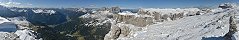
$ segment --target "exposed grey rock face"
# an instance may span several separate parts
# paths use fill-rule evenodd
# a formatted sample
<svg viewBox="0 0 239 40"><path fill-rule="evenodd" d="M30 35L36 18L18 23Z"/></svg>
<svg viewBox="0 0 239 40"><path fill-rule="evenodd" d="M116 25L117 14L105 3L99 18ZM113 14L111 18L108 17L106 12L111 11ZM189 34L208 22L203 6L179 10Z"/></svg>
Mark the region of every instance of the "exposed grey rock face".
<svg viewBox="0 0 239 40"><path fill-rule="evenodd" d="M109 9L107 7L103 7L98 10L99 11L107 11Z"/></svg>
<svg viewBox="0 0 239 40"><path fill-rule="evenodd" d="M219 8L225 9L228 8L232 8L233 7L230 3L227 3L219 5Z"/></svg>
<svg viewBox="0 0 239 40"><path fill-rule="evenodd" d="M110 12L114 13L118 13L122 10L118 7L111 7Z"/></svg>
<svg viewBox="0 0 239 40"><path fill-rule="evenodd" d="M202 38L200 37L204 37L210 35L223 35L227 32L224 30L228 30L223 26L228 26L229 23L228 22L229 17L227 13L232 10L220 9L221 8L215 9L207 9L203 10L196 8L182 9L178 8L180 9L139 9L139 11L135 14L129 13L121 14L117 14L113 15L113 19L118 23L114 24L118 26L114 26L115 28L111 28L111 31L105 36L105 40L127 40L139 40L137 39L144 40L153 40L157 39L174 40L189 40L196 39L198 40ZM150 28L145 31L137 32L135 32L136 28L131 28L134 26L130 26L118 25L116 24L128 24L133 25L137 27L142 27ZM233 33L235 33L236 28L235 24L237 23L230 21L230 26L235 26L229 29L234 31ZM224 37L225 39L227 38L231 38L233 34L230 32L227 35L229 34L229 37ZM162 22L162 24L157 24L153 26L151 24L152 24L156 22ZM193 28L190 32L192 33L183 33L181 32L186 32L191 29L192 28ZM145 35L142 35L136 36L139 34L143 34ZM116 30L118 30L120 29L120 33ZM197 32L201 32L199 34L195 33ZM155 32L159 32L159 34L157 33L153 33ZM151 26L148 27L147 25L151 25ZM216 33L218 32L223 32L221 33ZM141 32L145 32L146 33L141 33ZM114 29L116 28L120 28L118 29ZM138 34L134 34L134 33L138 33ZM181 29L184 28L186 29ZM173 32L168 32L171 31ZM142 29L144 28L140 28ZM185 17L187 18L184 18ZM205 19L206 18L208 19ZM173 24L175 25L172 25ZM193 30L194 29L196 30ZM211 31L208 31L209 30ZM216 30L218 31L215 31ZM181 35L178 35L179 34ZM128 38L129 37L131 38Z"/></svg>
<svg viewBox="0 0 239 40"><path fill-rule="evenodd" d="M131 30L129 27L131 26L120 25L123 27L120 27L121 31L121 32L120 36L124 37L128 36Z"/></svg>
<svg viewBox="0 0 239 40"><path fill-rule="evenodd" d="M130 32L134 32L142 30L141 28L143 27L139 27L131 24L119 23L118 23L116 24L115 25L111 27L111 31L107 34L105 36L104 40L115 40L122 37L130 37L135 35L129 35L133 33ZM120 32L120 33L119 34L119 32Z"/></svg>
<svg viewBox="0 0 239 40"><path fill-rule="evenodd" d="M183 13L180 13L176 14L171 14L170 16L171 20L175 20L183 17L184 16Z"/></svg>
<svg viewBox="0 0 239 40"><path fill-rule="evenodd" d="M196 14L197 15L201 15L199 10Z"/></svg>
<svg viewBox="0 0 239 40"><path fill-rule="evenodd" d="M138 14L145 15L155 16L154 17L154 19L159 22L168 21L179 19L183 17L191 16L198 15L202 15L202 12L201 14L199 10L201 9L195 8L182 9L178 8L180 9L155 9L151 8L147 9L141 9L143 8L139 9Z"/></svg>
<svg viewBox="0 0 239 40"><path fill-rule="evenodd" d="M146 15L152 15L152 14L148 12L150 11L147 11L142 8L141 7L137 13L139 14Z"/></svg>
<svg viewBox="0 0 239 40"><path fill-rule="evenodd" d="M130 24L141 27L144 27L153 23L155 23L153 21L153 17L134 17L136 18L132 18L126 21L126 24Z"/></svg>
<svg viewBox="0 0 239 40"><path fill-rule="evenodd" d="M224 35L224 40L232 40L233 36L233 33L234 35L237 31L238 32L236 24L237 24L235 19L235 15L231 13L231 15L229 21L229 32L228 33Z"/></svg>
<svg viewBox="0 0 239 40"><path fill-rule="evenodd" d="M154 16L153 14L155 20L159 20L160 16L161 15L157 12L153 12Z"/></svg>
<svg viewBox="0 0 239 40"><path fill-rule="evenodd" d="M118 38L119 37L127 37L130 33L131 32L137 30L139 30L133 26L142 27L144 27L153 23L154 18L150 16L143 15L139 15L131 13L121 13L117 14L113 14L113 20L116 20L111 22L116 22L112 24L110 32L107 34L105 36L104 40L114 40Z"/></svg>
<svg viewBox="0 0 239 40"><path fill-rule="evenodd" d="M224 30L227 30L228 22L229 17L227 17L225 16L229 13L225 12L223 12L216 14L210 13L203 15L191 16L182 18L182 19L173 20L173 21L160 22L156 24L151 25L144 28L148 28L146 29L141 30L143 31L137 32L130 32L133 33L137 33L135 34L128 34L131 35L136 35L132 37L127 38L129 37L119 37L118 40L202 40L202 37L207 36L212 36L216 35L215 36L219 35L223 36L227 31ZM218 28L217 30L217 27L221 27L220 29ZM204 27L207 26L209 27Z"/></svg>
<svg viewBox="0 0 239 40"><path fill-rule="evenodd" d="M237 8L238 9L239 8L238 4L234 3L223 3L225 4L221 4L217 7L219 8L226 9L233 9Z"/></svg>
<svg viewBox="0 0 239 40"><path fill-rule="evenodd" d="M115 26L111 26L111 31L110 29L109 33L106 34L104 38L104 40L113 40L117 39L120 35L121 34L121 30L120 27L118 27L114 25Z"/></svg>
<svg viewBox="0 0 239 40"><path fill-rule="evenodd" d="M105 7L103 7L97 11L108 11L112 13L118 13L122 10L118 7L113 7L109 8Z"/></svg>
<svg viewBox="0 0 239 40"><path fill-rule="evenodd" d="M15 34L13 33L3 32L2 32L0 33L1 37L0 35L0 40L20 40L20 39L16 37L19 37Z"/></svg>
<svg viewBox="0 0 239 40"><path fill-rule="evenodd" d="M158 39L163 40L206 40L214 37L224 39L220 37L223 36L225 40L230 40L234 39L232 38L235 34L237 31L236 27L237 28L234 16L229 15L227 14L232 14L229 12L234 12L235 10L233 9L223 9L219 8L210 10L212 9L201 10L189 11L189 12L184 10L183 12L178 12L178 10L173 13L167 12L169 13L163 13L168 11L156 12L159 10L150 9L148 10L153 10L155 11L142 10L144 9L139 10L138 14L144 15L148 15L153 16L153 19L156 20L163 20L161 24L161 22L157 24L152 25L148 27L149 26L145 27L148 28L145 30L138 33L138 32L132 32L132 30L133 29L129 28L131 32L125 37L121 37L121 36L116 40L160 40ZM134 35L137 37L132 37L128 38L129 36L130 35ZM229 32L227 34L227 28L229 28ZM123 31L121 31L121 34L123 34ZM131 34L133 33L137 33L139 34ZM123 30L122 27L121 28L120 26L121 30ZM204 38L204 37L208 37L209 38ZM237 8L236 11L237 9L236 13L238 10ZM172 20L174 21L169 21ZM134 23L133 21L132 23ZM128 27L130 27L129 25ZM194 16L195 15L197 16ZM180 19L181 18L183 19ZM156 32L158 33L155 33Z"/></svg>
<svg viewBox="0 0 239 40"><path fill-rule="evenodd" d="M113 17L115 21L116 19L117 23L121 23L122 21L122 23L131 24L137 26L143 27L153 23L154 18L148 15L139 15L131 13L124 13L127 15L119 14L115 14Z"/></svg>
<svg viewBox="0 0 239 40"><path fill-rule="evenodd" d="M131 12L127 13L129 12L124 13L124 12L118 14L114 14L113 17L113 18L116 22L116 24L112 24L116 26L111 26L111 31L106 35L104 40L114 40L118 38L119 37L127 37L132 36L134 36L129 34L132 32L134 32L141 29L142 28L138 29L134 27L147 27L145 26L150 25L154 23L156 19L157 22L161 22L166 21L174 20L185 17L185 14L183 12L179 12L167 13L168 12L164 13L156 11L152 11L141 9L136 13L129 13ZM197 12L192 11L194 12L189 12L192 13L197 14L195 13ZM128 24L132 25L134 26L128 26ZM124 25L119 25L119 24L123 24ZM159 10L161 10L160 8ZM174 12L174 9L173 10Z"/></svg>
<svg viewBox="0 0 239 40"><path fill-rule="evenodd" d="M110 39L119 38L116 36L120 34L120 28L116 28L112 25L115 25L111 23L111 18L106 17L111 15L108 15L113 13L97 13L95 14L90 14L84 15L80 17L82 21L83 20L84 20L84 24L83 25L85 26L80 28L84 29L84 27L86 31L87 30L90 30L83 33L83 35L86 35L90 37L83 37L87 40L99 40L97 39L101 40L106 39ZM112 34L114 35L109 36L111 37L105 38L105 37L107 33ZM111 29L109 28L113 28L112 31L112 33L109 33ZM90 29L87 29L85 28L89 28ZM113 30L114 29L116 30Z"/></svg>
<svg viewBox="0 0 239 40"><path fill-rule="evenodd" d="M161 20L162 19L165 21L167 21L169 17L169 15L167 14L163 14L165 15L161 16Z"/></svg>

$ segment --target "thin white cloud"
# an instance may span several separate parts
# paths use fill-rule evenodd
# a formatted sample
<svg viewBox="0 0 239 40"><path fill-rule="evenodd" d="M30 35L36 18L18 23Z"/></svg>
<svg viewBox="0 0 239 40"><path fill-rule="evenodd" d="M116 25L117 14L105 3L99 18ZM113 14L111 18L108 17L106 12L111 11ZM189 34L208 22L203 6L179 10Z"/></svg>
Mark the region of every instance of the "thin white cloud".
<svg viewBox="0 0 239 40"><path fill-rule="evenodd" d="M28 3L27 5L34 5L29 3Z"/></svg>
<svg viewBox="0 0 239 40"><path fill-rule="evenodd" d="M14 2L9 2L5 4L11 4L18 5L22 3Z"/></svg>
<svg viewBox="0 0 239 40"><path fill-rule="evenodd" d="M13 2L1 2L0 5L2 5L8 7L14 7L22 4L23 3Z"/></svg>
<svg viewBox="0 0 239 40"><path fill-rule="evenodd" d="M28 7L34 4L26 3L14 2L10 1L8 2L0 2L0 5L8 7Z"/></svg>

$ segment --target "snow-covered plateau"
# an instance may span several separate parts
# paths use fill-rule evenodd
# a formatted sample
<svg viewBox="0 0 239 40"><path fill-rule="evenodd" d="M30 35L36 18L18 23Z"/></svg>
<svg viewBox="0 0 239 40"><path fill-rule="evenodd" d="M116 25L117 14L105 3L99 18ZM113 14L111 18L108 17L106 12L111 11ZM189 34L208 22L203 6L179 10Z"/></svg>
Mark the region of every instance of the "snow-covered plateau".
<svg viewBox="0 0 239 40"><path fill-rule="evenodd" d="M174 9L169 9L151 8L144 8L140 9L138 13L134 14L127 12L120 13L118 14L123 15L125 16L116 18L119 23L115 23L116 25L114 25L111 27L111 31L107 34L106 35L104 40L239 40L238 33L238 23L239 9L234 4L233 6L229 4L225 3L227 4L222 5L218 8L216 8L208 10L203 10L195 8L190 8L182 9L178 8ZM129 15L146 15L153 16L154 19L153 24L147 24L147 26L139 27L136 25L131 23L127 23L127 21L132 18L135 18L135 16L127 16ZM146 22L141 23L139 23L143 21L138 21L137 25L138 24L142 24ZM119 24L130 24L125 26L123 25L118 25ZM123 20L126 19L125 22L120 21ZM158 20L164 20L162 21L156 21ZM131 17L128 19L127 18L127 17ZM130 26L130 25L134 25L135 26ZM136 21L137 19L133 20ZM150 18L149 16L148 18ZM119 18L120 20L118 20ZM147 19L146 21L148 21ZM230 7L227 7L228 6ZM225 7L227 8L224 8ZM157 16L158 15L160 16Z"/></svg>

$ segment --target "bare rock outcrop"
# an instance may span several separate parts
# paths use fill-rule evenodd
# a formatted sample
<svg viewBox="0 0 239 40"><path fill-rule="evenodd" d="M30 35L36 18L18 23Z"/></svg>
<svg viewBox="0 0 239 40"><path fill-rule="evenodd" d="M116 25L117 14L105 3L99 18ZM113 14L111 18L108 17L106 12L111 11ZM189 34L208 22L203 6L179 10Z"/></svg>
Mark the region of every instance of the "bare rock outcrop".
<svg viewBox="0 0 239 40"><path fill-rule="evenodd" d="M195 16L197 11L198 13L197 9L196 11L193 11L189 10L185 12L185 11L176 11L177 10L175 9L170 10L162 9L157 9L152 11L152 10L145 9L141 9L137 12L139 13L132 13L127 11L116 14L113 14L113 20L117 21L116 22L116 24L113 24L111 27L111 29L109 33L105 35L104 40L114 40L118 38L119 37L125 37L129 36L130 32L132 32L139 29L131 28L134 26L126 26L129 25L133 25L139 27L144 27L148 25L152 24L156 21L160 22L167 21L175 20L183 17L186 16L187 13L193 13ZM121 24L128 24L126 25L119 25ZM165 11L170 11L170 12L163 12ZM177 12L172 12L171 11L175 11Z"/></svg>
<svg viewBox="0 0 239 40"><path fill-rule="evenodd" d="M159 22L168 21L175 20L183 17L190 16L198 15L202 15L202 12L201 14L200 9L196 8L181 9L180 8L176 9L158 9L151 8L147 9L139 9L138 14L144 15L148 15L153 16L154 19Z"/></svg>
<svg viewBox="0 0 239 40"><path fill-rule="evenodd" d="M1 34L0 39L1 40L20 40L16 34L12 33L4 32L0 32L0 36Z"/></svg>
<svg viewBox="0 0 239 40"><path fill-rule="evenodd" d="M228 33L224 35L224 40L232 40L233 36L233 33L234 35L237 31L237 27L236 24L235 17L236 16L232 15L229 20L229 32Z"/></svg>
<svg viewBox="0 0 239 40"><path fill-rule="evenodd" d="M233 8L239 8L238 5L239 4L233 3L223 3L225 4L221 4L217 7L220 8L224 9Z"/></svg>
<svg viewBox="0 0 239 40"><path fill-rule="evenodd" d="M122 10L118 7L111 7L110 10L110 12L114 13L118 13Z"/></svg>
<svg viewBox="0 0 239 40"><path fill-rule="evenodd" d="M149 27L146 25L150 25L155 22L160 22L177 20L177 21L172 23L176 23L177 26L174 27L177 27L181 25L178 25L178 21L177 18L178 20L179 18L181 23L181 21L185 21L185 22L189 21L189 19L191 22L196 22L194 20L195 20L199 21L197 22L199 23L203 22L202 24L196 24L197 25L203 26L204 22L205 22L206 24L209 21L215 20L212 18L216 18L222 16L220 15L224 15L227 13L223 13L221 12L226 12L226 10L220 8L214 9L201 9L195 8L179 9L181 8L173 9L166 9L150 8L146 9L140 8L137 13L126 12L122 12L113 15L113 20L117 21L116 22L116 24L113 24L115 25L111 27L111 31L106 35L104 40L117 40L115 39L122 40L120 39L124 40L124 38L131 38L131 36L134 37L139 34L134 34L138 29L134 27L141 27L140 29L145 29L142 27L145 27L149 28L153 26L149 26ZM229 21L230 25L230 27L229 31L224 37L225 40L231 40L233 36L237 31L236 27L237 29L236 23L234 18L236 17L232 16L231 16ZM216 23L208 24L211 25L219 27L215 29L217 29L220 28L222 25L215 22ZM201 19L207 17L211 18L209 20ZM187 27L195 26L192 28L198 28L197 26L191 25ZM219 23L221 23L221 21L218 21L218 20L223 19L224 17L219 19L216 21ZM168 35L172 35L168 33L165 37L169 37ZM181 19L180 18L186 19L184 18L185 16L187 21ZM160 36L154 38L158 38L161 37L161 33ZM193 34L193 36L194 36L199 34ZM141 39L140 36L138 37L135 38L137 38ZM124 25L118 25L120 24L126 24ZM154 25L157 26L162 25L160 24L158 25ZM134 25L132 26L126 26L128 25ZM164 27L166 26L162 26L162 30ZM165 30L166 33L169 30ZM147 31L141 31L144 32L149 32ZM219 13L215 15L214 15L215 13ZM192 18L190 17L188 16L193 16ZM208 13L212 13L213 14L208 14ZM177 38L176 38L177 40L180 36ZM188 37L192 37L192 36L188 36ZM143 39L146 37L141 38ZM199 18L201 20L198 20ZM182 27L186 27L184 26L182 26ZM219 30L215 31L217 32ZM151 33L146 34L147 35ZM187 23L190 24L192 23ZM201 34L204 35L206 34ZM192 21L191 20L194 19ZM228 22L227 20L226 22ZM165 24L167 24L166 22ZM184 24L183 22L182 24ZM156 26L155 28L157 28ZM160 29L159 27L158 29ZM180 30L182 30L181 28ZM204 32L206 32L207 30ZM153 35L155 34L151 34ZM177 35L176 33L175 35ZM185 35L187 35L186 33ZM155 36L151 36L153 37ZM220 16L217 16L218 15ZM198 19L195 19L196 18ZM172 33L173 35L173 32Z"/></svg>
<svg viewBox="0 0 239 40"><path fill-rule="evenodd" d="M117 23L122 23L131 24L137 26L143 27L153 23L153 19L154 19L152 16L148 15L139 15L136 13L127 12L123 12L121 13L115 14L113 18L115 18L113 19L117 21Z"/></svg>
<svg viewBox="0 0 239 40"><path fill-rule="evenodd" d="M118 13L122 10L117 6L116 7L106 8L108 7L103 7L97 11L108 11L112 13Z"/></svg>
<svg viewBox="0 0 239 40"><path fill-rule="evenodd" d="M227 3L219 5L219 8L225 9L228 8L232 8L233 7L230 3Z"/></svg>
<svg viewBox="0 0 239 40"><path fill-rule="evenodd" d="M116 39L120 36L121 32L121 29L118 27L114 25L115 26L111 26L111 31L110 29L109 33L106 34L104 38L104 40L112 40Z"/></svg>
<svg viewBox="0 0 239 40"><path fill-rule="evenodd" d="M134 35L130 35L133 33L132 32L138 31L143 29L140 29L143 27L138 27L131 24L119 23L118 23L114 25L113 24L109 33L105 35L104 40L115 40L119 38L126 37L130 37Z"/></svg>

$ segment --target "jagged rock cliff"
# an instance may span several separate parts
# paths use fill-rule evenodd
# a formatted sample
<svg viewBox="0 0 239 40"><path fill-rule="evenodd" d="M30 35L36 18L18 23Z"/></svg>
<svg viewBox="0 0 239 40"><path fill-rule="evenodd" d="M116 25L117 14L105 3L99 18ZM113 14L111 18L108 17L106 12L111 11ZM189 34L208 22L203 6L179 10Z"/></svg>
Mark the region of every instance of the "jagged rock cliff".
<svg viewBox="0 0 239 40"><path fill-rule="evenodd" d="M130 24L142 27L146 26L153 23L153 17L148 15L140 15L136 13L132 13L127 11L120 13L114 15L114 20L118 21L117 22L117 23L121 23L121 22L126 24Z"/></svg>
<svg viewBox="0 0 239 40"><path fill-rule="evenodd" d="M224 40L232 40L233 38L233 33L234 35L237 31L238 32L235 19L235 15L231 13L231 15L229 21L229 32L228 33L224 35ZM235 40L235 39L234 38L234 40Z"/></svg>
<svg viewBox="0 0 239 40"><path fill-rule="evenodd" d="M157 22L161 22L175 20L181 18L186 17L190 15L196 15L197 12L198 14L199 9L193 8L191 9L141 9L137 12L139 13L132 13L128 11L126 11L116 14L113 15L113 20L114 20L117 22L111 26L111 31L106 35L104 40L113 40L118 38L119 37L128 37L128 35L133 36L129 34L131 33L132 34L131 32L134 32L142 30L142 28ZM120 23L121 25L121 26L119 25ZM129 26L130 25L132 26Z"/></svg>
<svg viewBox="0 0 239 40"><path fill-rule="evenodd" d="M146 9L138 9L140 10L136 13L125 12L119 13L114 15L114 20L116 20L116 24L111 26L111 31L107 34L106 35L104 40L156 40L160 39L165 40L211 40L219 40L223 39L222 36L224 36L224 39L228 39L226 38L233 39L237 39L235 36L237 32L235 28L236 28L236 23L232 21L229 14L234 14L231 12L236 12L239 10L236 8L232 7L231 9L218 8L212 9L199 9L195 8L181 9L180 8L174 9L152 9L154 8ZM226 30L228 30L235 30L232 32ZM122 24L120 27L119 24ZM141 19L143 21L140 21ZM136 25L139 24L141 24L140 25ZM150 20L152 21L147 21ZM146 23L149 22L151 23ZM144 23L142 24L139 23ZM126 25L128 26L123 26ZM147 25L149 26L144 26ZM235 27L230 27L233 26ZM229 28L231 29L226 29ZM139 21L137 21L138 19ZM147 19L148 18L150 19ZM134 22L135 21L137 22ZM235 38L232 38L233 37Z"/></svg>

